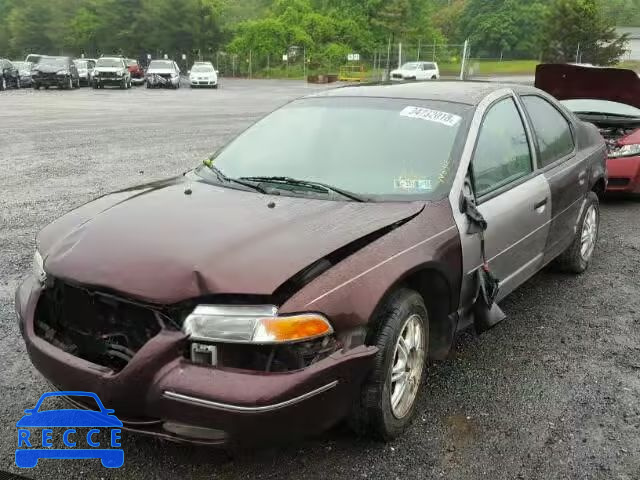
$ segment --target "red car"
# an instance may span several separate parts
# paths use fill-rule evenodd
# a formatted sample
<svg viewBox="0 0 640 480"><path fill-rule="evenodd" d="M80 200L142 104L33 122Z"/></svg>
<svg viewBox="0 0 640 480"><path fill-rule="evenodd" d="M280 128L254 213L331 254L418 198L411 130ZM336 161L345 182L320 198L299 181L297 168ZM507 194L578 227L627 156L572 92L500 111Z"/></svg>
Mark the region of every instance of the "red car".
<svg viewBox="0 0 640 480"><path fill-rule="evenodd" d="M129 71L131 75L131 80L132 84L140 85L145 82L145 73L143 68L139 64L137 60L131 59L125 59L126 64Z"/></svg>
<svg viewBox="0 0 640 480"><path fill-rule="evenodd" d="M581 119L597 126L607 143L608 153L607 167L609 180L606 193L615 193L640 195L640 77L632 70L610 68L584 67L572 65L546 64L537 67L535 86L558 98L563 105L574 113Z"/></svg>

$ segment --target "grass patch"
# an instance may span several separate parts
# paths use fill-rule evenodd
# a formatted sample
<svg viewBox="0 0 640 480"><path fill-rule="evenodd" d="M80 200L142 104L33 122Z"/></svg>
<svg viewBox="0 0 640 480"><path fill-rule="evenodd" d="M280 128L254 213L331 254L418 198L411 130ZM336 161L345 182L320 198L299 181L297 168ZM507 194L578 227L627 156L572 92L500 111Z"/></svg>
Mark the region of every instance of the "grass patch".
<svg viewBox="0 0 640 480"><path fill-rule="evenodd" d="M471 59L469 65L469 72L472 76L497 75L534 75L535 69L539 62L535 60L506 60L502 61L492 60L479 60ZM441 75L459 75L461 66L459 63L450 64L443 63L439 64Z"/></svg>

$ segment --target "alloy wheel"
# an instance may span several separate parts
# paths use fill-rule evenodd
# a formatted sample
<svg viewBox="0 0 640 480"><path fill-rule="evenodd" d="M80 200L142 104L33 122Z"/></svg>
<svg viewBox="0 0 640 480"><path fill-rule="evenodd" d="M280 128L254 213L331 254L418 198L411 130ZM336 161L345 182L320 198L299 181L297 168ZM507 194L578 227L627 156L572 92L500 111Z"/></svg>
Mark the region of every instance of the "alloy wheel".
<svg viewBox="0 0 640 480"><path fill-rule="evenodd" d="M406 320L397 341L390 373L390 386L389 391L392 414L399 419L405 417L411 409L417 394L424 364L425 349L424 342L425 337L420 316L413 315Z"/></svg>
<svg viewBox="0 0 640 480"><path fill-rule="evenodd" d="M580 252L581 256L584 261L589 261L594 251L597 239L598 229L598 221L596 209L594 205L590 205L588 208L584 218L581 239L581 247Z"/></svg>

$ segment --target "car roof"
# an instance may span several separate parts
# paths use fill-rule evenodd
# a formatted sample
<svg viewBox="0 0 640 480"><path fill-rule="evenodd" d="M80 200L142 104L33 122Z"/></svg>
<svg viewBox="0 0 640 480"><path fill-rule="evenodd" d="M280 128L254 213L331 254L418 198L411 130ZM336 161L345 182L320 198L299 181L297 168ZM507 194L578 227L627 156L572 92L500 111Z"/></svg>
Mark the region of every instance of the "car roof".
<svg viewBox="0 0 640 480"><path fill-rule="evenodd" d="M514 90L519 93L534 92L539 90L525 85L483 81L453 81L439 81L415 82L396 84L370 84L358 86L341 87L324 91L310 96L311 97L369 97L407 99L434 100L446 101L471 105L477 105L489 94L506 88Z"/></svg>

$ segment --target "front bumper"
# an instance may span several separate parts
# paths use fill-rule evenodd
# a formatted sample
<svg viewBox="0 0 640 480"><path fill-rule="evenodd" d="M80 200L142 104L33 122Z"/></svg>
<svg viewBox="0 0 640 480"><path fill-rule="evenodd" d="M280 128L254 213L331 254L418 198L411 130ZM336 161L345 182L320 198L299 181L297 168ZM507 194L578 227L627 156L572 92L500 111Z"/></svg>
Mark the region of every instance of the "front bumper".
<svg viewBox="0 0 640 480"><path fill-rule="evenodd" d="M45 86L52 87L50 86L64 87L68 85L69 81L69 76L52 77L54 76L39 76L37 77L33 77L32 82L36 85L41 86Z"/></svg>
<svg viewBox="0 0 640 480"><path fill-rule="evenodd" d="M105 367L88 362L64 352L36 335L34 331L34 313L43 288L31 275L21 284L16 293L16 309L20 327L31 361L53 386L58 389L96 392L107 408L113 408L126 429L178 441L205 444L231 444L252 445L319 433L327 429L347 415L353 400L371 367L377 348L361 346L348 351L339 351L305 369L284 373L269 373L215 368L192 363L183 356L189 340L180 332L163 330L144 345L124 369L116 373ZM211 432L216 432L216 438L211 438Z"/></svg>
<svg viewBox="0 0 640 480"><path fill-rule="evenodd" d="M632 194L640 194L640 156L635 157L619 158L607 159L608 180L607 193Z"/></svg>
<svg viewBox="0 0 640 480"><path fill-rule="evenodd" d="M143 77L132 77L131 80L132 84L139 85L144 84L145 82L145 78Z"/></svg>
<svg viewBox="0 0 640 480"><path fill-rule="evenodd" d="M190 85L194 87L201 87L199 86L208 87L213 87L217 85L217 81L215 80L195 79L191 80L190 78Z"/></svg>
<svg viewBox="0 0 640 480"><path fill-rule="evenodd" d="M93 78L93 82L97 85L116 86L118 86L123 85L122 84L125 79L124 77L98 77L94 76Z"/></svg>

